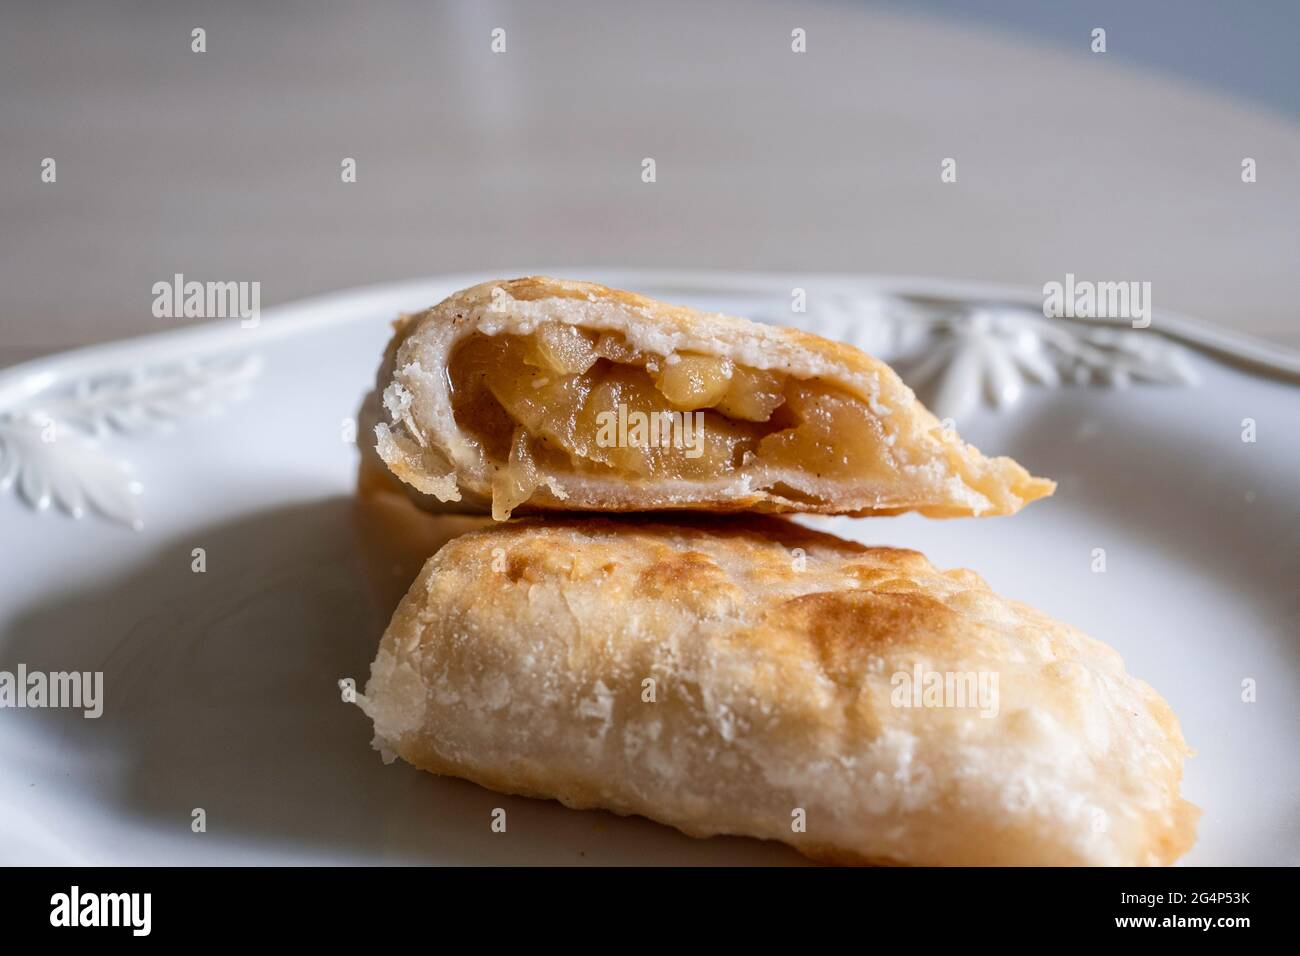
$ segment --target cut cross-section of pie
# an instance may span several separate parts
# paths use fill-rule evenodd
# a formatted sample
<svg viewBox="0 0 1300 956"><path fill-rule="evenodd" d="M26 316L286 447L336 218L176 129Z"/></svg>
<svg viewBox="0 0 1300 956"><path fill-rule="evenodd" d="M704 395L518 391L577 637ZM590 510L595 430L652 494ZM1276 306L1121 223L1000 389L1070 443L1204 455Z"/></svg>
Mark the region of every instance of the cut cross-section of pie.
<svg viewBox="0 0 1300 956"><path fill-rule="evenodd" d="M1010 514L1055 488L1008 458L987 458L942 425L888 366L854 348L792 329L672 305L590 283L534 277L485 283L455 294L430 310L400 319L378 379L383 409L371 401L377 455L435 510L490 511L501 520L514 511L594 511L707 510L873 515L915 511L934 517Z"/></svg>

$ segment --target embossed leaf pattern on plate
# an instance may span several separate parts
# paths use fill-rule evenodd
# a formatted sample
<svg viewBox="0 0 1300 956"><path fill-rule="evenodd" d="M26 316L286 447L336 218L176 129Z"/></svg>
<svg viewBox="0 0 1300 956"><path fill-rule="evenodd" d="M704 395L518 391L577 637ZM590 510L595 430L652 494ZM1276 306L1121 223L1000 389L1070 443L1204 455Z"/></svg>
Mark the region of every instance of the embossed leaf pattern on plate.
<svg viewBox="0 0 1300 956"><path fill-rule="evenodd" d="M939 418L961 419L983 407L1006 411L1020 402L1028 386L1057 387L1063 384L1087 384L1121 389L1135 382L1185 386L1197 384L1197 377L1185 351L1154 330L1121 327L1089 320L1049 319L1022 306L1008 306L921 302L904 298L837 295L828 297L816 307L816 321L826 335L846 341L891 364Z"/></svg>
<svg viewBox="0 0 1300 956"><path fill-rule="evenodd" d="M83 379L69 387L42 392L11 409L0 410L0 489L15 489L19 497L32 508L46 511L52 504L77 519L92 511L106 518L138 529L141 525L138 497L142 489L128 463L107 453L102 446L113 434L128 435L172 429L182 418L211 413L244 396L261 363L256 355L188 361Z"/></svg>

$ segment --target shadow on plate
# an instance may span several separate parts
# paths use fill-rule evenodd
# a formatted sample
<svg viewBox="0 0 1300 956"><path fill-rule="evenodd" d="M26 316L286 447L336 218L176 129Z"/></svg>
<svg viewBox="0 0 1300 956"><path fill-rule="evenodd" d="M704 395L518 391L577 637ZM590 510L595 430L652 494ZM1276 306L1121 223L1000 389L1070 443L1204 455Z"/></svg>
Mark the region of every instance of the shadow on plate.
<svg viewBox="0 0 1300 956"><path fill-rule="evenodd" d="M12 768L46 791L84 800L84 813L147 824L155 836L173 834L166 862L234 861L242 848L325 862L694 864L797 863L803 858L781 845L732 837L698 841L643 819L569 810L554 802L502 796L468 783L425 774L399 762L387 767L370 747L370 724L358 708L343 702L338 680L350 677L361 687L393 603L440 541L482 519L417 519L393 500L364 508L353 498L340 497L255 513L171 539L140 566L123 568L113 579L22 610L4 627L2 669L24 662L30 670L103 670L105 713L95 721L68 710L10 712L29 723L40 748ZM115 863L112 839L87 852L88 862ZM497 806L507 810L508 832L491 833L491 813ZM191 832L192 811L205 810L207 833ZM206 549L206 572L191 570L193 548Z"/></svg>

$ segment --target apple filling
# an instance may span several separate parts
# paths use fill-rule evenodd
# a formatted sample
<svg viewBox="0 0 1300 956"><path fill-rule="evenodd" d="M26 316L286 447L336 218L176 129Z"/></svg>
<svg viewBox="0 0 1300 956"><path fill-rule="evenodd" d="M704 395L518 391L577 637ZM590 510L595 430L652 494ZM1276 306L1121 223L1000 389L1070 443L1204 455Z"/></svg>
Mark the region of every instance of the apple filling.
<svg viewBox="0 0 1300 956"><path fill-rule="evenodd" d="M503 517L545 483L561 498L563 488L547 479L564 474L605 472L636 478L709 482L749 472L759 486L788 483L793 472L824 479L886 484L898 469L881 423L862 400L823 382L740 365L724 358L684 352L665 356L638 350L616 333L593 333L562 323L544 323L529 335L472 335L455 349L448 370L454 415L462 431L477 441L496 469L493 486L494 512Z"/></svg>

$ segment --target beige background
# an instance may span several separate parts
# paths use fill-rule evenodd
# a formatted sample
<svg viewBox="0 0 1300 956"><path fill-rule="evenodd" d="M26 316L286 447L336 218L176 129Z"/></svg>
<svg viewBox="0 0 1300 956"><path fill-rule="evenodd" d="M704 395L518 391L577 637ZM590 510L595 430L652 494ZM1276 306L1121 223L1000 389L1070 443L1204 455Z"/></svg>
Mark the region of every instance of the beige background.
<svg viewBox="0 0 1300 956"><path fill-rule="evenodd" d="M1081 19L1074 48L956 20L840 2L466 3L6 3L0 47L0 365L66 347L174 326L150 315L151 285L181 271L188 279L261 281L264 306L347 286L449 271L592 265L869 272L983 279L1038 287L1071 271L1083 278L1151 280L1155 304L1300 347L1295 299L1300 215L1300 126L1293 117L1169 75L1137 68L1113 29L1107 55L1088 53L1090 23ZM788 52L792 27L808 30L808 53ZM489 31L507 28L508 53L489 53ZM1258 160L1259 183L1240 182L1242 156ZM207 28L208 53L190 53L190 29ZM940 184L939 162L957 158L958 183ZM357 158L359 182L340 183L340 160ZM640 182L642 157L657 159L658 183ZM40 161L57 159L58 183L40 183Z"/></svg>

